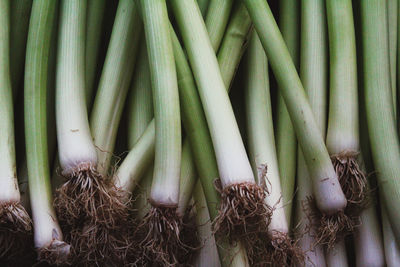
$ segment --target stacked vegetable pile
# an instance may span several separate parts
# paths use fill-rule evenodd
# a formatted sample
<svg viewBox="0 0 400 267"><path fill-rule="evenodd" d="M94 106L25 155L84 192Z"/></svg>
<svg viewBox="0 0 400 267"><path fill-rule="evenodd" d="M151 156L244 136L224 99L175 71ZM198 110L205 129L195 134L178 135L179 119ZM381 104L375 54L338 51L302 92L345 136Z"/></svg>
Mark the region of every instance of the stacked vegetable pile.
<svg viewBox="0 0 400 267"><path fill-rule="evenodd" d="M400 73L396 60L400 55L400 3L396 0L291 0L271 1L271 8L266 0L56 0L0 0L0 263L9 266L189 266L398 266L400 259L400 157L397 81Z"/></svg>

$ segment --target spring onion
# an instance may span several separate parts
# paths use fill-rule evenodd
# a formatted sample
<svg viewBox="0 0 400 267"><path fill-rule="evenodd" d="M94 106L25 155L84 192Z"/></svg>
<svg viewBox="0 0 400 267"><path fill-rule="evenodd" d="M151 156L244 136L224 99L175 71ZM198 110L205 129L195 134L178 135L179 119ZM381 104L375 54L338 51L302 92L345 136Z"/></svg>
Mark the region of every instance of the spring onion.
<svg viewBox="0 0 400 267"><path fill-rule="evenodd" d="M33 219L34 231L34 242L39 254L39 259L51 263L67 263L68 258L70 251L70 246L63 241L63 236L53 208L50 180L50 172L49 167L47 138L46 99L47 91L49 87L47 74L49 63L49 56L51 44L51 35L56 24L54 19L56 14L57 1L40 1L33 1L28 37L25 73L25 82L24 97L26 145L30 198Z"/></svg>
<svg viewBox="0 0 400 267"><path fill-rule="evenodd" d="M327 114L328 72L327 68L328 50L328 40L326 16L326 11L324 1L318 0L313 1L301 1L301 35L300 70L300 77L309 100L318 126L324 139L325 138ZM312 196L313 192L312 184L310 182L310 176L300 145L297 154L297 178L298 194L296 200L296 233L299 237L299 244L305 254L305 266L326 266L325 257L322 245L318 244L317 239L318 231L317 226L318 222L317 218L311 217L310 210L304 209L307 205L308 199ZM308 222L311 218L311 224Z"/></svg>
<svg viewBox="0 0 400 267"><path fill-rule="evenodd" d="M296 169L297 143L295 133L284 101L279 91L278 94L276 130L276 134L277 154L279 166L279 171L282 187L282 203L286 204L285 207L285 211L288 223L291 224L291 211L292 207L291 202L294 196L293 197L295 183ZM279 12L280 16L279 21L281 32L289 51L295 65L298 69L299 53L299 41L300 33L299 29L300 13L300 1L292 0L285 0L280 1Z"/></svg>

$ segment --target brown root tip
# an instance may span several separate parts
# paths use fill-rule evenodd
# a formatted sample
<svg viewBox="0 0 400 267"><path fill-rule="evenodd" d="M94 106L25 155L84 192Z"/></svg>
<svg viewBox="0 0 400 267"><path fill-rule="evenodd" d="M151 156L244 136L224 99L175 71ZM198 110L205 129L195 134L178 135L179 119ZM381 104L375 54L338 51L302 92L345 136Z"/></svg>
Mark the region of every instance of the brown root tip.
<svg viewBox="0 0 400 267"><path fill-rule="evenodd" d="M58 240L53 240L49 246L41 248L38 249L38 257L40 262L46 262L51 265L67 265L69 264L70 256L70 252L71 246L66 243L62 241Z"/></svg>
<svg viewBox="0 0 400 267"><path fill-rule="evenodd" d="M311 197L308 197L306 201L306 205L303 207L311 225L317 230L316 244L314 245L321 244L325 245L329 248L333 247L336 242L340 239L353 232L356 227L360 225L360 220L359 216L350 216L343 211L338 212L332 215L327 215L320 212L316 206L315 200ZM308 226L309 230L312 227Z"/></svg>
<svg viewBox="0 0 400 267"><path fill-rule="evenodd" d="M192 244L193 238L193 233L189 238L188 234L191 228L176 213L176 207L155 207L153 206L138 227L137 232L140 236L141 240L138 245L143 249L142 263L138 265L146 264L153 266L175 266L183 264L187 264L192 255L200 248L195 244L197 243Z"/></svg>
<svg viewBox="0 0 400 267"><path fill-rule="evenodd" d="M266 190L262 187L253 183L246 183L234 184L222 189L220 183L217 183L216 186L221 195L221 202L218 214L214 221L214 232L223 237L228 236L231 242L236 242L238 241L252 243L252 237L257 233L266 233L270 222L273 209L265 204L264 200L266 196Z"/></svg>
<svg viewBox="0 0 400 267"><path fill-rule="evenodd" d="M258 240L250 247L246 247L246 248L251 266L303 266L305 262L305 255L301 248L297 245L297 241L292 239L288 234L278 231L273 230L269 233L260 233L253 239Z"/></svg>
<svg viewBox="0 0 400 267"><path fill-rule="evenodd" d="M66 239L70 242L73 248L73 252L74 264L81 266L100 266L106 264L122 266L125 266L131 258L131 250L133 246L133 240L129 230L133 228L133 224L127 221L118 225L113 230L101 224L93 224L89 222L78 229L75 229L66 235Z"/></svg>
<svg viewBox="0 0 400 267"><path fill-rule="evenodd" d="M9 259L19 257L25 253L29 248L31 238L32 222L29 216L25 210L20 203L5 203L0 206L0 259Z"/></svg>
<svg viewBox="0 0 400 267"><path fill-rule="evenodd" d="M347 213L358 214L367 206L368 202L369 189L368 184L367 178L365 174L361 169L358 164L357 158L357 153L350 152L346 152L338 155L333 155L331 159L336 172L342 189L347 199L348 203L348 209Z"/></svg>
<svg viewBox="0 0 400 267"><path fill-rule="evenodd" d="M110 180L103 177L92 167L86 166L71 173L67 181L57 190L57 194L54 203L57 214L61 225L69 227L82 224L82 222L90 218L96 223L105 225L112 229L119 219L126 215L130 199L127 200L126 193L116 187Z"/></svg>

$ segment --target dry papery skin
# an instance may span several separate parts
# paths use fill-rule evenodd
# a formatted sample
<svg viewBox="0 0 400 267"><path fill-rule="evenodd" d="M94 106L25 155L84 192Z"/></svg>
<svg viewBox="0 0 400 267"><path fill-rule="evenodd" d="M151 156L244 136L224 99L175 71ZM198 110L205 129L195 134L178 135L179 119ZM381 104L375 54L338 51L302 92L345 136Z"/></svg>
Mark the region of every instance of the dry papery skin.
<svg viewBox="0 0 400 267"><path fill-rule="evenodd" d="M220 180L215 181L216 190L221 194L221 202L218 214L213 223L214 228L214 232L217 236L224 237L228 237L230 242L240 242L247 246L246 244L252 244L254 241L254 237L258 235L258 233L264 233L268 232L268 227L270 223L273 208L266 205L264 200L267 194L266 187L258 185L254 183L247 183L233 184L223 189L222 188Z"/></svg>
<svg viewBox="0 0 400 267"><path fill-rule="evenodd" d="M368 204L370 191L368 186L367 177L364 172L360 168L357 159L358 153L354 152L349 152L347 151L336 155L332 155L331 158L334 168L338 176L339 182L348 202L348 206L346 209L346 214L360 214L363 209L365 209Z"/></svg>
<svg viewBox="0 0 400 267"><path fill-rule="evenodd" d="M309 224L306 228L308 232L314 226L316 230L316 242L315 246L319 244L326 245L328 249L333 248L336 242L347 235L352 233L355 228L359 226L361 222L359 216L353 216L349 215L344 211L340 211L332 215L327 215L320 212L317 207L314 198L309 196L302 204L303 205L303 209L308 218Z"/></svg>
<svg viewBox="0 0 400 267"><path fill-rule="evenodd" d="M25 210L20 203L12 202L10 203L4 203L0 205L0 262L5 261L9 259L23 256L29 248L32 238L32 222L29 216Z"/></svg>
<svg viewBox="0 0 400 267"><path fill-rule="evenodd" d="M137 263L138 266L188 266L196 251L200 248L195 226L192 219L184 218L179 217L176 212L177 207L157 207L153 205L138 227L135 235L140 237L139 247L142 249L142 256Z"/></svg>
<svg viewBox="0 0 400 267"><path fill-rule="evenodd" d="M111 229L113 229L126 214L130 203L130 199L126 197L127 193L119 189L112 183L111 179L107 179L98 173L93 166L85 164L75 170L68 176L66 181L57 191L54 203L58 218L62 226L73 227L76 225L81 225L91 219L93 224L101 224Z"/></svg>

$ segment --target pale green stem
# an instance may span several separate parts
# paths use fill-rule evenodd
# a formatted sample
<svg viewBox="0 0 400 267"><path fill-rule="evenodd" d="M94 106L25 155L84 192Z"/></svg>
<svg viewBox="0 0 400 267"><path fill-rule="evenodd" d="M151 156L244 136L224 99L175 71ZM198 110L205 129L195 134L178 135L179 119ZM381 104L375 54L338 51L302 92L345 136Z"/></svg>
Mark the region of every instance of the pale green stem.
<svg viewBox="0 0 400 267"><path fill-rule="evenodd" d="M300 67L300 76L310 103L316 122L321 133L324 139L326 131L328 82L328 55L327 46L328 48L325 1L319 0L308 1L304 0L301 4L301 44ZM310 223L304 209L304 204L307 198L313 195L309 172L300 146L297 152L297 173L298 193L296 203L296 221L295 225L298 225L297 232L301 234L305 232L306 225ZM306 266L326 266L325 258L322 246L315 246L316 242L316 231L315 227L311 227L310 232L300 236L299 244L306 255Z"/></svg>
<svg viewBox="0 0 400 267"><path fill-rule="evenodd" d="M0 203L4 205L11 202L16 202L17 204L20 200L20 193L18 188L18 184L16 170L16 156L15 147L14 124L14 116L13 107L12 88L10 68L10 0L5 0L0 2L0 69L0 127L1 131L0 140L0 188L1 192L0 197Z"/></svg>
<svg viewBox="0 0 400 267"><path fill-rule="evenodd" d="M281 200L282 194L279 173L278 162L275 147L274 128L273 130L272 115L268 70L268 62L264 51L256 32L254 30L247 53L245 92L248 144L250 158L255 176L260 172L259 168L263 168L264 165L267 166L267 177L258 177L258 183L265 183L270 189L265 201L270 207L276 207L272 215L269 229L272 234L274 230L287 234L289 230ZM263 182L259 179L265 179Z"/></svg>
<svg viewBox="0 0 400 267"><path fill-rule="evenodd" d="M11 16L10 47L12 48L10 51L10 62L11 82L13 90L13 97L14 101L17 99L18 91L23 84L23 77L25 61L26 49L26 45L28 33L29 21L32 5L32 0L11 0L10 3L11 12Z"/></svg>
<svg viewBox="0 0 400 267"><path fill-rule="evenodd" d="M232 13L231 19L228 25L220 47L218 50L217 58L220 66L221 75L227 90L230 91L231 83L239 65L240 60L247 46L249 35L251 28L252 23L246 8L243 4L239 3L240 4L235 5L234 9Z"/></svg>
<svg viewBox="0 0 400 267"><path fill-rule="evenodd" d="M340 186L337 175L332 164L320 130L315 119L303 87L287 48L267 2L262 0L243 0L250 14L274 73L282 95L284 99L308 168L317 205L320 211L326 214L334 214L345 209L347 201Z"/></svg>
<svg viewBox="0 0 400 267"><path fill-rule="evenodd" d="M169 22L166 3L165 0L141 0L141 4L147 47L152 85L155 123L155 151L154 172L150 199L153 204L169 206L177 206L179 197L179 182L181 155L181 128L178 87L174 57L169 26Z"/></svg>
<svg viewBox="0 0 400 267"><path fill-rule="evenodd" d="M393 103L395 117L397 117L397 96L396 79L397 57L397 44L398 38L397 40L398 28L398 0L387 0L388 24L388 39L389 59L391 79L391 87L392 91Z"/></svg>
<svg viewBox="0 0 400 267"><path fill-rule="evenodd" d="M153 111L153 104L149 66L147 55L146 43L142 42L140 46L134 74L132 80L132 84L128 98L128 123L128 145L130 149L134 147L135 144L143 133L154 116Z"/></svg>
<svg viewBox="0 0 400 267"><path fill-rule="evenodd" d="M193 198L195 203L196 213L195 218L200 242L203 246L201 247L194 261L194 265L200 267L210 267L208 266L220 267L221 265L219 257L217 248L218 248L212 231L212 227L205 197L200 181L198 180L195 186L193 194Z"/></svg>
<svg viewBox="0 0 400 267"><path fill-rule="evenodd" d="M359 152L360 148L359 133L358 93L357 84L357 69L356 48L354 24L352 6L351 0L330 0L326 1L329 35L330 76L329 114L328 127L326 141L328 150L331 155L335 155L346 152Z"/></svg>
<svg viewBox="0 0 400 267"><path fill-rule="evenodd" d="M137 52L142 29L142 23L139 14L139 7L133 0L122 0L119 3L110 41L100 80L99 85L95 98L90 119L90 125L94 143L97 148L98 166L98 170L102 175L106 175L109 169L111 160L114 150L118 127L132 77Z"/></svg>
<svg viewBox="0 0 400 267"><path fill-rule="evenodd" d="M26 147L31 205L34 224L34 235L35 247L39 249L55 249L55 252L60 252L59 257L63 254L69 254L69 246L62 242L62 235L52 204L53 204L51 191L49 163L48 154L47 133L49 125L47 123L47 110L46 101L47 91L50 86L48 76L49 58L51 43L51 35L56 24L54 19L56 13L57 1L37 0L33 2L28 36L25 72L24 96Z"/></svg>
<svg viewBox="0 0 400 267"><path fill-rule="evenodd" d="M197 0L197 5L198 3L199 9L200 9L203 16L204 17L206 15L210 0Z"/></svg>
<svg viewBox="0 0 400 267"><path fill-rule="evenodd" d="M279 173L281 181L282 191L282 202L284 205L287 221L290 225L292 216L292 203L294 196L294 188L295 184L297 153L296 154L297 144L295 133L284 101L279 91L277 92L278 96L276 126L276 148L279 166ZM300 5L301 1L297 0L282 0L280 3L279 16L280 14L279 23L283 38L287 46L296 68L299 66L300 20Z"/></svg>
<svg viewBox="0 0 400 267"><path fill-rule="evenodd" d="M400 204L400 181L398 178L400 175L400 146L395 121L393 106L391 87L389 55L388 49L387 14L386 1L379 1L366 0L361 2L362 34L363 47L364 87L365 101L368 129L370 137L372 156L378 179L381 199L385 203L389 219L394 233L397 240L400 240L400 213L396 210Z"/></svg>
<svg viewBox="0 0 400 267"><path fill-rule="evenodd" d="M219 172L223 188L235 184L246 182L254 183L254 179L249 161L240 134L233 111L224 83L222 79L215 53L211 45L204 22L196 3L194 0L182 1L177 1L171 1L174 13L178 23L188 55L197 85L211 135L216 155Z"/></svg>
<svg viewBox="0 0 400 267"><path fill-rule="evenodd" d="M96 149L93 142L89 127L85 97L85 47L86 1L72 0L62 0L60 8L60 18L57 61L56 88L56 108L57 136L60 164L64 175L69 175L78 169L85 168L96 167L97 163Z"/></svg>
<svg viewBox="0 0 400 267"><path fill-rule="evenodd" d="M86 22L86 26L85 65L86 92L86 103L88 108L90 109L92 102L95 84L95 80L97 68L98 58L101 41L102 30L103 26L103 21L105 14L106 0L88 0L87 17Z"/></svg>
<svg viewBox="0 0 400 267"><path fill-rule="evenodd" d="M230 11L231 11L234 0L211 0L209 3L206 15L204 20L207 30L212 46L215 51L218 51L218 47L219 47L223 37L230 15Z"/></svg>

